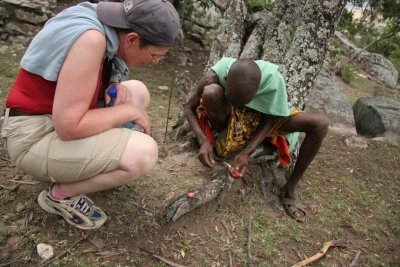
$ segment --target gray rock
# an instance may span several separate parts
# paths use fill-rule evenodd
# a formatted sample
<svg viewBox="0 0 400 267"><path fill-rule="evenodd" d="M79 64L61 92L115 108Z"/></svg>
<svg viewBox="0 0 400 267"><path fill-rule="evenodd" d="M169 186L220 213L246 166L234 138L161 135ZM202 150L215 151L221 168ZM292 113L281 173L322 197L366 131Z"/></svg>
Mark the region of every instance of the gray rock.
<svg viewBox="0 0 400 267"><path fill-rule="evenodd" d="M346 136L357 135L356 131L352 106L346 96L337 85L333 75L327 67L323 66L315 81L314 87L309 93L306 98L305 106L305 110L308 111L322 113L328 116L330 123L329 129L333 132Z"/></svg>
<svg viewBox="0 0 400 267"><path fill-rule="evenodd" d="M40 15L38 15L32 12L28 12L23 10L15 10L15 14L17 18L21 21L26 22L31 24L40 25L46 21L48 20L48 16L44 14Z"/></svg>
<svg viewBox="0 0 400 267"><path fill-rule="evenodd" d="M357 136L350 136L345 139L345 144L350 147L361 148L366 148L368 147L367 140L364 138Z"/></svg>
<svg viewBox="0 0 400 267"><path fill-rule="evenodd" d="M371 53L364 51L359 54L357 61L366 72L373 77L387 86L391 88L395 88L397 83L398 77L399 76L398 72L392 63L382 55L374 53Z"/></svg>
<svg viewBox="0 0 400 267"><path fill-rule="evenodd" d="M29 36L38 31L49 18L54 15L55 8L57 7L57 0L0 0L0 40L9 41L13 41L19 36Z"/></svg>
<svg viewBox="0 0 400 267"><path fill-rule="evenodd" d="M345 36L339 32L335 32L335 36L341 41L341 48L345 55L349 57L355 57L355 60L368 74L384 84L385 85L391 88L395 88L396 86L399 75L398 72L392 63L382 55L365 51L359 48L349 40Z"/></svg>
<svg viewBox="0 0 400 267"><path fill-rule="evenodd" d="M360 135L371 137L385 136L390 137L391 140L400 140L400 102L384 97L381 96L377 97L365 97L359 98L353 106L355 122L357 131Z"/></svg>
<svg viewBox="0 0 400 267"><path fill-rule="evenodd" d="M7 20L9 16L8 17L7 11L4 7L0 7L0 25L4 25Z"/></svg>

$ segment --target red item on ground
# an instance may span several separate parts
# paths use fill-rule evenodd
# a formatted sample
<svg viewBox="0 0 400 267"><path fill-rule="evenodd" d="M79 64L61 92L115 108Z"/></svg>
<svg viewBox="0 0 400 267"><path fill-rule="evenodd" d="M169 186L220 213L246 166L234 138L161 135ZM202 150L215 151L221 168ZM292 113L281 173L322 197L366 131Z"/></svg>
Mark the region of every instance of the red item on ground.
<svg viewBox="0 0 400 267"><path fill-rule="evenodd" d="M187 195L188 198L194 198L195 197L195 193L193 192L188 192Z"/></svg>
<svg viewBox="0 0 400 267"><path fill-rule="evenodd" d="M232 167L229 163L225 162L223 162L223 164L233 176L234 178L238 178L237 179L242 177L242 175L236 168Z"/></svg>

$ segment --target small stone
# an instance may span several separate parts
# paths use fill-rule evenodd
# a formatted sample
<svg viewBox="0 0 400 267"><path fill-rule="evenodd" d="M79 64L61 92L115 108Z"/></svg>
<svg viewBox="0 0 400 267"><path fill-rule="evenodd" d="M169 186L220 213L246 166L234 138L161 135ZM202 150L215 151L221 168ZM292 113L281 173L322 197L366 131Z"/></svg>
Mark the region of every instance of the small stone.
<svg viewBox="0 0 400 267"><path fill-rule="evenodd" d="M368 145L365 139L361 137L355 136L350 136L345 139L345 144L350 147L363 148L367 148L368 146Z"/></svg>
<svg viewBox="0 0 400 267"><path fill-rule="evenodd" d="M166 91L170 88L167 86L158 86L158 89Z"/></svg>
<svg viewBox="0 0 400 267"><path fill-rule="evenodd" d="M43 244L45 243L41 243L37 245L37 252L40 257L45 260L47 260L53 257L54 256L53 247L51 245Z"/></svg>

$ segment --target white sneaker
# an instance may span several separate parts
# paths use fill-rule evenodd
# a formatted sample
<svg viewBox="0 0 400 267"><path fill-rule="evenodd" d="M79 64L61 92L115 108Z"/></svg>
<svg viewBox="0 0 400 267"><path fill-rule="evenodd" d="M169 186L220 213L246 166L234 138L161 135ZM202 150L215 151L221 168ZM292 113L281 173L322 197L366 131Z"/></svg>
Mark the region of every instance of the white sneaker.
<svg viewBox="0 0 400 267"><path fill-rule="evenodd" d="M94 205L93 201L85 195L81 195L73 197L70 197L59 200L53 199L50 194L51 186L49 190L46 189L41 192L38 197L38 203L42 209L50 213L62 216L68 223L78 228L86 230L95 229L100 227L104 224L107 219L107 216L101 209Z"/></svg>

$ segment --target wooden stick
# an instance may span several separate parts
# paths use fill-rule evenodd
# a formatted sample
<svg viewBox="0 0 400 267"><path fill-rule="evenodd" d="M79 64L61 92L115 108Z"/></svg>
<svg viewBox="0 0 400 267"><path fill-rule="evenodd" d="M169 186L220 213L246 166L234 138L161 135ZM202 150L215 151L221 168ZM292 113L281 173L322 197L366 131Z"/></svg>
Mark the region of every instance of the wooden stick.
<svg viewBox="0 0 400 267"><path fill-rule="evenodd" d="M228 250L229 265L231 267L235 266L233 265L233 261L232 257L231 252L232 251Z"/></svg>
<svg viewBox="0 0 400 267"><path fill-rule="evenodd" d="M155 217L157 213L156 211L153 211L144 207L143 207L137 203L135 202L133 202L133 205L138 208L144 210L146 212L151 213L153 217Z"/></svg>
<svg viewBox="0 0 400 267"><path fill-rule="evenodd" d="M231 239L231 235L228 227L225 221L223 219L221 222L225 229L227 233L228 238Z"/></svg>
<svg viewBox="0 0 400 267"><path fill-rule="evenodd" d="M349 266L350 267L355 267L359 258L359 257L361 253L360 249L359 252L358 250L354 258Z"/></svg>
<svg viewBox="0 0 400 267"><path fill-rule="evenodd" d="M138 247L142 250L151 255L155 258L156 258L161 261L173 267L189 267L187 266L181 265L173 262L165 258L155 254L148 250L144 248L140 247Z"/></svg>
<svg viewBox="0 0 400 267"><path fill-rule="evenodd" d="M303 267L317 260L326 254L329 248L335 246L343 247L347 247L348 246L350 242L345 240L330 240L332 241L325 242L322 247L320 251L314 255L296 264L291 266L292 267Z"/></svg>
<svg viewBox="0 0 400 267"><path fill-rule="evenodd" d="M189 267L187 266L178 264L171 261L163 257L159 256L155 254L152 254L152 256L169 265L175 267Z"/></svg>
<svg viewBox="0 0 400 267"><path fill-rule="evenodd" d="M251 267L253 266L252 260L251 247L251 243L252 227L252 222L253 221L249 220L248 229L248 242L247 246L248 252L248 266Z"/></svg>
<svg viewBox="0 0 400 267"><path fill-rule="evenodd" d="M23 184L34 185L36 185L40 183L38 182L24 181L14 180L8 180L11 182Z"/></svg>
<svg viewBox="0 0 400 267"><path fill-rule="evenodd" d="M170 110L172 95L173 87L175 78L173 75L173 78L171 82L170 92L169 97L168 107L167 114L166 124L164 138L164 142L165 144L167 134L169 118Z"/></svg>

